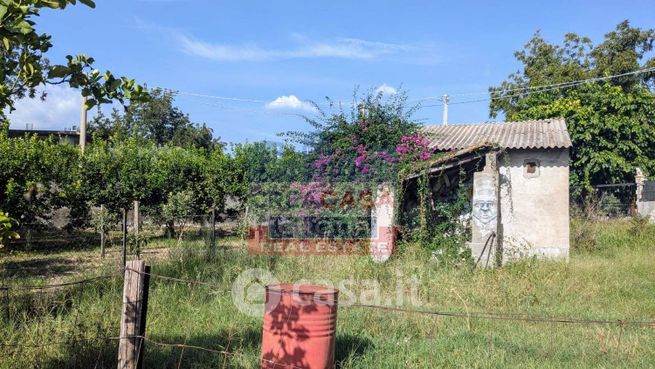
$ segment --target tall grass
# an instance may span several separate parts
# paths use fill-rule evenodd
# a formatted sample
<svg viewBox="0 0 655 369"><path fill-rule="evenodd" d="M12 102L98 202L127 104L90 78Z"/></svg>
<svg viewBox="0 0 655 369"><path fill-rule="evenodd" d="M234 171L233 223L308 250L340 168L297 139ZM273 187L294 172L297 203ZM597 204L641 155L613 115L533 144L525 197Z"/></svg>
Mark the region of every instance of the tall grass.
<svg viewBox="0 0 655 369"><path fill-rule="evenodd" d="M233 280L248 267L271 270L278 280L288 282L303 279L315 282L347 279L377 281L381 287L381 301L391 300L396 295L396 284L399 279L415 276L419 282L420 309L465 312L525 313L545 316L600 319L655 320L655 227L627 221L585 223L575 219L572 230L573 252L569 263L528 259L493 271L435 264L417 245L405 245L402 253L383 265L375 264L366 256L268 257L247 255L244 251L222 251L211 261L200 253L174 254L171 260L154 264L152 273L211 282L213 287L184 284L152 278L147 333L153 341L194 345L235 353L225 355L146 343L145 362L147 368L256 368L259 363L262 320L241 314L233 304L230 291ZM337 334L337 361L340 368L414 368L453 367L470 368L651 367L655 361L655 327L588 325L570 325L439 317L342 306L339 311ZM106 338L118 336L121 279L116 279L36 297L12 295L11 321L2 324L1 343L13 345L0 347L0 368L114 368L117 342ZM583 237L590 237L594 242L579 243Z"/></svg>

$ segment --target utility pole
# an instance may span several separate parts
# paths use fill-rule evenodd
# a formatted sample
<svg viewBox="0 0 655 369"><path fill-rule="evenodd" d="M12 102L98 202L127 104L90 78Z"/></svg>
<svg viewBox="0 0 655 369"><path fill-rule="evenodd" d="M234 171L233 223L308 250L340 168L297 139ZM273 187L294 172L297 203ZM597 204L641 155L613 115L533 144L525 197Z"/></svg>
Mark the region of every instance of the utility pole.
<svg viewBox="0 0 655 369"><path fill-rule="evenodd" d="M449 96L446 94L442 95L443 111L442 125L445 126L448 124L448 110Z"/></svg>
<svg viewBox="0 0 655 369"><path fill-rule="evenodd" d="M363 103L359 105L359 107L360 115L362 120L366 120L365 119L366 116L367 110L364 104Z"/></svg>
<svg viewBox="0 0 655 369"><path fill-rule="evenodd" d="M86 144L86 139L87 117L86 98L84 95L82 98L82 103L80 120L79 135L80 135L79 140L79 144L82 154L84 153Z"/></svg>

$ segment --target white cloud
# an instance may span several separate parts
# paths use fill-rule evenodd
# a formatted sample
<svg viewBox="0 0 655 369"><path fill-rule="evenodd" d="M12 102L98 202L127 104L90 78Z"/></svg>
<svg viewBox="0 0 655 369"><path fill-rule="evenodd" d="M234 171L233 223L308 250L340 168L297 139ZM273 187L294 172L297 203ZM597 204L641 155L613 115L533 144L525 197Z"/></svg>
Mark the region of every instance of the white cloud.
<svg viewBox="0 0 655 369"><path fill-rule="evenodd" d="M330 58L370 60L401 53L413 48L406 45L369 41L352 38L342 38L324 42L310 40L300 36L294 37L297 44L293 47L285 49L266 48L253 44L232 45L219 43L212 43L196 39L180 33L174 33L182 50L189 54L219 61L264 61L306 58Z"/></svg>
<svg viewBox="0 0 655 369"><path fill-rule="evenodd" d="M34 129L58 129L69 128L74 125L79 125L79 118L81 106L81 94L76 90L62 86L48 86L43 89L47 94L46 99L42 100L38 97L41 93L37 94L37 98L24 98L15 102L15 110L8 115L12 128L24 129L27 124L33 125Z"/></svg>
<svg viewBox="0 0 655 369"><path fill-rule="evenodd" d="M301 100L293 94L288 96L281 96L270 102L266 104L266 107L270 109L291 109L298 110L315 111L315 107L311 103Z"/></svg>
<svg viewBox="0 0 655 369"><path fill-rule="evenodd" d="M442 62L442 57L439 48L433 43L396 43L366 40L355 38L336 38L317 40L311 39L301 34L293 33L290 38L291 45L283 47L273 47L250 42L234 43L206 40L195 37L182 30L151 23L135 17L136 28L144 31L158 33L170 39L182 51L191 55L218 61L228 62L249 61L254 62L310 58L332 58L356 60L377 60L383 58L387 61L423 65L433 65Z"/></svg>
<svg viewBox="0 0 655 369"><path fill-rule="evenodd" d="M397 90L393 87L390 86L385 83L384 83L378 87L375 91L376 94L383 93L383 94L392 95L397 93Z"/></svg>

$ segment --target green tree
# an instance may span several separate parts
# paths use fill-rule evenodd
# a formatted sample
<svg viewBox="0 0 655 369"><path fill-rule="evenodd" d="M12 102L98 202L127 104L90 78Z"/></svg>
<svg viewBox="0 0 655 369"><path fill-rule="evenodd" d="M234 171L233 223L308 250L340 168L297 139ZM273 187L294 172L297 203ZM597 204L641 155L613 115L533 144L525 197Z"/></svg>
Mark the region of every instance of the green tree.
<svg viewBox="0 0 655 369"><path fill-rule="evenodd" d="M135 137L161 145L168 144L188 148L195 147L210 150L219 145L218 140L214 139L212 130L204 124L195 124L191 122L189 116L173 105L175 95L173 91L158 89L150 90L150 100L134 102L122 113L114 108L109 118L100 112L90 123L90 132L98 139L107 140L111 137L118 139L124 139L128 137Z"/></svg>
<svg viewBox="0 0 655 369"><path fill-rule="evenodd" d="M222 148L213 150L209 155L204 169L203 178L204 181L203 186L206 192L209 207L220 211L224 209L226 195L236 195L239 191L239 185L244 180L235 166L235 161L229 156L225 154Z"/></svg>
<svg viewBox="0 0 655 369"><path fill-rule="evenodd" d="M10 218L8 214L0 211L0 248L4 247L3 240L7 240L20 238L17 232L13 231L12 228L15 222Z"/></svg>
<svg viewBox="0 0 655 369"><path fill-rule="evenodd" d="M195 214L195 201L193 192L189 190L184 190L182 191L169 193L167 200L161 207L161 214L167 225L167 231L170 237L178 237L178 247L187 223L188 222L193 221L193 217ZM175 224L178 224L178 228L175 230Z"/></svg>
<svg viewBox="0 0 655 369"><path fill-rule="evenodd" d="M147 204L156 215L164 215L160 219L166 224L169 235L174 236L175 232L174 226L176 217L188 217L194 215L205 214L209 208L208 190L205 186L205 171L207 160L205 153L199 149L190 148L186 149L173 146L163 146L158 148L154 160L151 180L154 191L153 196Z"/></svg>
<svg viewBox="0 0 655 369"><path fill-rule="evenodd" d="M35 19L43 8L62 9L69 5L75 5L77 0L0 0L0 90L0 120L6 125L5 109L13 110L14 101L25 96L36 97L37 87L47 84L66 84L71 87L81 89L81 94L87 98L87 108L100 103L107 103L114 99L119 101L145 99L147 95L143 88L130 79L123 77L118 78L108 71L103 73L92 67L94 59L85 55L67 56L66 64L51 64L45 56L52 46L51 35L37 32ZM80 0L80 3L90 7L95 7L94 1L88 0Z"/></svg>
<svg viewBox="0 0 655 369"><path fill-rule="evenodd" d="M513 73L499 86L490 88L491 99L490 114L493 118L502 113L510 121L559 117L566 118L573 145L571 152L571 190L574 197L580 199L590 193L593 185L599 184L632 181L635 167L641 167L651 174L655 173L655 121L655 97L653 93L655 71L647 71L655 65L655 58L651 57L655 38L655 30L631 27L627 20L618 25L614 31L607 33L600 44L594 45L590 39L572 33L565 35L563 45L551 44L542 38L538 31L523 49L514 53L517 60L523 64L522 70ZM592 82L567 86L567 82L627 73L644 68L647 72L628 75L599 82ZM534 86L562 83L563 87L539 89Z"/></svg>
<svg viewBox="0 0 655 369"><path fill-rule="evenodd" d="M110 211L117 213L130 207L133 201L140 201L146 206L161 201L157 187L159 183L156 171L156 162L157 148L152 144L145 144L134 139L130 139L125 141L112 144L100 141L93 144L85 153L83 161L83 174L82 178L84 187L94 205L105 205Z"/></svg>
<svg viewBox="0 0 655 369"><path fill-rule="evenodd" d="M52 209L65 206L70 208L74 216L85 208L85 201L77 202L82 194L79 180L79 150L69 145L55 143L53 139L45 140L38 139L35 135L18 138L9 138L6 132L0 130L0 208L6 209L22 223L31 223L37 218L48 218Z"/></svg>
<svg viewBox="0 0 655 369"><path fill-rule="evenodd" d="M280 145L264 141L259 141L240 144L234 146L235 171L241 172L240 177L244 178L240 183L251 184L256 183L306 180L309 157L297 151L290 145ZM239 192L235 188L232 192Z"/></svg>

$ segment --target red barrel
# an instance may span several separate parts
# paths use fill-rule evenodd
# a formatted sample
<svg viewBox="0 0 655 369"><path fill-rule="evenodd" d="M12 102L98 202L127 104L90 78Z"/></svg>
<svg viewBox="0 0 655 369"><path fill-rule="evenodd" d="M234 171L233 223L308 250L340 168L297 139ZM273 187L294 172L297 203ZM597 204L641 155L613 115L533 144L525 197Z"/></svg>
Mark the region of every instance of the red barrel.
<svg viewBox="0 0 655 369"><path fill-rule="evenodd" d="M330 287L311 285L281 284L266 286L266 301L263 325L262 352L262 368L271 369L280 369L284 368L293 369L326 369L335 367L335 340L337 313L338 290Z"/></svg>

